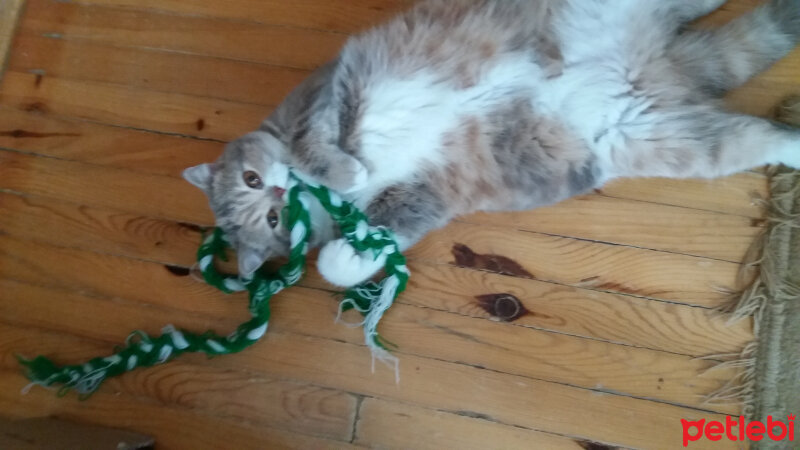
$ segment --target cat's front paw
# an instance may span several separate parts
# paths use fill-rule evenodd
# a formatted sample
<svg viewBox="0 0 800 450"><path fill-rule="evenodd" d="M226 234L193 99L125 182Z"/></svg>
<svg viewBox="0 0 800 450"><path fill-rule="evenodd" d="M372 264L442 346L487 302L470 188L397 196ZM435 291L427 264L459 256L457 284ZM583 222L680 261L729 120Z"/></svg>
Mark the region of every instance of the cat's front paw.
<svg viewBox="0 0 800 450"><path fill-rule="evenodd" d="M385 265L385 256L381 256L377 260L370 254L359 254L344 238L328 242L321 250L317 262L319 272L328 282L341 287L351 287L359 284L367 280L380 270Z"/></svg>

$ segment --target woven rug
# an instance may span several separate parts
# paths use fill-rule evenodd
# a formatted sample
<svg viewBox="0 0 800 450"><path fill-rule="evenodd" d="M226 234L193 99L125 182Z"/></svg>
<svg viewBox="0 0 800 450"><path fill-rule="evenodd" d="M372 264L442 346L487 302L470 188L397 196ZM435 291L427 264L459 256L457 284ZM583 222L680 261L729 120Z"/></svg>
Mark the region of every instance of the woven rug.
<svg viewBox="0 0 800 450"><path fill-rule="evenodd" d="M770 169L770 199L763 202L767 213L768 225L749 251L740 273L740 280L748 286L733 307L733 321L753 317L756 340L746 347L740 357L723 364L742 367L741 375L711 397L716 400L740 400L743 404L743 414L752 420L766 421L768 416L785 419L789 414L800 415L800 172L784 167ZM776 119L783 124L800 126L800 96L788 100L777 108ZM790 444L765 440L754 444L753 449L784 449Z"/></svg>

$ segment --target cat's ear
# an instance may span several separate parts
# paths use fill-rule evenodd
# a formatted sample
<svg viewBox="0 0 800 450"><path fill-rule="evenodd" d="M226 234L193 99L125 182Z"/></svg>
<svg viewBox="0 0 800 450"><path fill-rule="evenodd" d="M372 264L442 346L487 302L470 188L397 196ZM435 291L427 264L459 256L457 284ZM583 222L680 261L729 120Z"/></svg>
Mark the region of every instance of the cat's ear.
<svg viewBox="0 0 800 450"><path fill-rule="evenodd" d="M239 273L244 277L249 277L264 264L267 257L260 252L249 248L243 247L238 250L238 261Z"/></svg>
<svg viewBox="0 0 800 450"><path fill-rule="evenodd" d="M215 164L202 164L197 166L188 168L183 171L182 175L185 180L204 191L208 191L210 187Z"/></svg>

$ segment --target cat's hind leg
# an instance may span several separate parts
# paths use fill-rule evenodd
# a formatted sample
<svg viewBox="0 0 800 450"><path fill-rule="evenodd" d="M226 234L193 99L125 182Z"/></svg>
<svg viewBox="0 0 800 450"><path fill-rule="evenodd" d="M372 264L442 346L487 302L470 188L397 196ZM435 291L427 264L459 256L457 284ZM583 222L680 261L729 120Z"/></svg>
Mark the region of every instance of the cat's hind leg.
<svg viewBox="0 0 800 450"><path fill-rule="evenodd" d="M707 108L686 106L685 108L662 112L646 136L631 139L629 134L624 145L615 147L610 153L615 175L625 177L715 178L729 175L768 164L783 164L800 169L800 129L764 119Z"/></svg>
<svg viewBox="0 0 800 450"><path fill-rule="evenodd" d="M719 28L710 30L688 30L678 36L668 49L668 55L675 67L705 91L718 96L742 84L771 65L791 51L800 41L800 0L771 0L752 12Z"/></svg>

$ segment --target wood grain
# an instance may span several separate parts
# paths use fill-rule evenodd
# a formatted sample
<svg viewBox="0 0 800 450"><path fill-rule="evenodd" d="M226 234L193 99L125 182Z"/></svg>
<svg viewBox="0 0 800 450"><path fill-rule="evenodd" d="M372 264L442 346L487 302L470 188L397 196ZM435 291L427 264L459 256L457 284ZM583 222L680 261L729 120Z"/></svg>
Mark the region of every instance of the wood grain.
<svg viewBox="0 0 800 450"><path fill-rule="evenodd" d="M0 188L18 192L45 196L78 203L138 212L150 216L182 222L213 224L213 216L201 191L180 179L173 177L134 173L124 170L49 158L45 158L19 153L0 150Z"/></svg>
<svg viewBox="0 0 800 450"><path fill-rule="evenodd" d="M227 0L223 8L202 0L82 0L81 3L97 5L112 6L150 12L169 12L178 14L206 16L229 19L235 19L252 22L345 32L359 31L389 18L412 3L412 0L351 0L341 3L328 2L319 0L300 0L289 3L279 0Z"/></svg>
<svg viewBox="0 0 800 450"><path fill-rule="evenodd" d="M729 324L726 316L709 310L552 284L460 269L447 266L412 263L413 282L401 302L481 318L498 320L478 305L476 298L481 295L510 294L518 298L528 313L513 323L517 325L560 332L572 335L589 337L619 343L696 356L735 352L752 339L752 332L749 320Z"/></svg>
<svg viewBox="0 0 800 450"><path fill-rule="evenodd" d="M266 338L269 350L249 357L248 365L263 370L279 370L299 379L314 379L332 386L341 386L366 395L391 399L437 409L483 414L501 423L573 436L592 441L615 443L629 447L677 446L680 438L680 418L692 420L719 416L664 404L612 395L605 395L561 385L418 357L404 356L400 368L401 385L396 385L392 371L382 367L370 375L370 358L364 355L364 347L335 343L330 347L315 339L300 340L274 332ZM225 361L225 366L238 365L243 354ZM338 368L329 372L318 371L319 366ZM640 424L641 428L631 427L632 423ZM220 360L211 360L211 364L219 364Z"/></svg>
<svg viewBox="0 0 800 450"><path fill-rule="evenodd" d="M713 417L708 414L675 406L611 394L606 395L563 385L404 354L400 367L402 384L396 386L392 373L383 367L374 375L370 374L368 353L365 347L324 339L300 336L278 329L284 321L276 321L266 339L254 350L220 359L184 358L187 363L205 364L227 370L245 370L262 373L266 376L299 380L324 387L400 400L455 411L463 410L490 416L503 423L569 434L587 439L633 446L649 446L679 438L680 423L678 418ZM43 327L85 337L119 340L125 333L120 325L124 322L128 325L147 323L144 329L148 331L155 329L154 323L180 317L185 323L185 313L178 317L167 310L128 308L122 303L106 306L94 299L70 294L62 295L59 304L47 309L52 311L38 317L20 312L26 308L41 308L42 302L50 301L57 291L26 286L27 301L20 304L2 301L4 320L15 322L21 319L29 326ZM77 320L87 308L99 317L106 317L104 310L113 310L121 317L98 323ZM626 430L620 425L631 417L648 424L648 430ZM16 282L1 282L3 288L0 295L14 296ZM574 421L575 408L585 415L583 420ZM337 371L318 371L317 366L337 367ZM549 406L547 411L529 409L536 404ZM337 326L355 337L361 333ZM276 310L276 317L287 312ZM591 416L593 423L583 422Z"/></svg>
<svg viewBox="0 0 800 450"><path fill-rule="evenodd" d="M711 307L718 306L725 298L716 289L735 286L736 264L689 256L646 250L625 246L605 244L577 239L513 230L504 227L455 222L445 228L431 233L408 253L410 258L443 263L458 263L454 250L457 245L465 245L473 252L490 261L493 255L510 259L521 266L531 278L587 288ZM595 231L596 222L586 221L577 224L565 222L564 228L573 228L571 235L582 237ZM464 261L464 266L496 271L503 269L482 267L483 261ZM623 231L609 240L623 241L628 238ZM537 211L529 212L531 224L535 222ZM491 219L493 223L501 221L504 215ZM610 215L616 210L610 205L607 211ZM680 284L674 284L676 279L682 280Z"/></svg>
<svg viewBox="0 0 800 450"><path fill-rule="evenodd" d="M406 305L395 305L382 324L383 336L399 346L399 353L474 366L490 367L494 370L540 380L548 380L603 392L619 393L697 407L704 406L701 399L731 376L733 371L721 370L699 376L711 363L684 356L553 333ZM39 287L23 283L0 280L0 309L5 320L81 335L90 327L102 328L104 340L136 328L153 334L168 323L197 332L207 329L232 330L245 319L238 314L214 316L174 309L162 298L135 298L152 306L143 309L126 297L110 302L71 293L86 291L73 284L69 289ZM281 319L272 321L270 331L307 335L359 344L363 342L363 333L333 323L336 307L329 293L297 287L274 304L274 315ZM99 325L79 320L80 315L93 314L103 317L115 311L119 318ZM187 297L201 303L202 297L188 297L179 289L172 289L173 298ZM46 308L49 312L26 320L37 308ZM719 406L712 409L733 413L736 408ZM25 303L14 303L13 298L26 297ZM52 298L59 298L58 305L48 305ZM160 288L152 279L153 290Z"/></svg>
<svg viewBox="0 0 800 450"><path fill-rule="evenodd" d="M348 37L343 34L277 25L265 25L253 22L222 20L215 18L182 15L42 0L29 0L29 8L22 24L23 30L32 33L73 40L78 39L109 44L118 47L131 47L155 49L305 69L313 69L335 56Z"/></svg>
<svg viewBox="0 0 800 450"><path fill-rule="evenodd" d="M0 216L0 232L38 242L24 242L0 237L4 249L6 273L15 278L39 284L54 282L81 290L87 289L114 297L124 285L127 298L162 303L182 309L237 316L244 313L238 304L223 300L219 293L167 270L170 265L180 275L193 263L199 232L178 224L85 208L69 209L67 204L0 193L0 205L11 214ZM498 293L508 293L516 296L530 313L515 322L519 325L695 356L734 352L751 339L750 323L727 324L725 316L707 310L627 296L612 295L591 290L499 275L422 261L415 261L410 265L414 274L410 288L399 302L488 319L492 316L478 305L477 296ZM303 285L325 289L329 287L313 269ZM108 283L121 273L128 273L128 281ZM45 262L56 256L65 264L52 267ZM157 280L155 284L135 283L139 279ZM186 292L180 296L173 295L173 288ZM137 259L155 261L153 266ZM76 248L84 248L100 253L87 252ZM52 245L75 248L57 248Z"/></svg>
<svg viewBox="0 0 800 450"><path fill-rule="evenodd" d="M1 81L6 67L6 63L12 43L14 32L16 28L18 20L24 6L25 0L4 0L0 5L0 79Z"/></svg>
<svg viewBox="0 0 800 450"><path fill-rule="evenodd" d="M181 310L188 313L229 318L233 323L245 321L250 315L238 299L234 301L231 297L189 276L188 270L183 267L67 248L62 248L0 236L0 276L38 285L65 288L71 291L112 298L122 298L144 304ZM50 264L48 260L60 261L58 265ZM145 284L140 280L149 280Z"/></svg>
<svg viewBox="0 0 800 450"><path fill-rule="evenodd" d="M185 168L214 160L223 152L224 144L217 142L97 124L79 120L62 118L22 111L0 106L0 148L10 149L45 156L160 175L179 176Z"/></svg>
<svg viewBox="0 0 800 450"><path fill-rule="evenodd" d="M157 174L177 176L184 168L216 159L224 147L220 143L103 125L33 113L0 106L0 147L60 158ZM752 202L754 197L767 198L766 178L762 174L746 173L712 181L655 179L617 180L604 187L601 194L611 197L645 201L654 203L761 218L763 214L760 207Z"/></svg>
<svg viewBox="0 0 800 450"><path fill-rule="evenodd" d="M0 371L0 408L18 418L57 415L65 419L104 426L129 429L156 436L159 448L174 449L213 450L223 448L233 448L245 450L260 450L266 448L297 449L328 449L332 450L362 448L353 446L349 443L305 435L285 429L275 428L236 419L205 415L129 397L101 393L95 394L89 402L59 399L52 392L38 389L27 395L24 402L20 401L19 386L27 383L18 371Z"/></svg>
<svg viewBox="0 0 800 450"><path fill-rule="evenodd" d="M357 403L356 397L341 391L318 387L298 382L274 379L250 373L200 365L192 365L177 361L170 364L137 372L109 382L102 390L107 393L142 399L171 408L179 408L191 413L222 417L308 435L314 435L342 441L351 441ZM4 369L21 371L14 355L58 354L61 361L70 362L66 358L78 361L110 352L108 347L62 334L50 333L36 329L26 329L0 322L0 353ZM66 347L73 348L73 352L61 352ZM76 398L69 398L64 402L75 402Z"/></svg>
<svg viewBox="0 0 800 450"><path fill-rule="evenodd" d="M711 414L664 404L615 395L606 395L557 384L408 355L402 357L400 386L395 384L393 373L381 367L375 375L370 374L368 356L365 347L272 331L256 350L220 359L204 360L189 358L184 360L231 370L245 369L274 377L304 380L313 384L447 410L484 414L501 423L568 434L588 440L616 443L629 446L650 447L680 439L680 418L718 417ZM636 430L626 429L624 425L635 417L638 423L647 423L647 429ZM87 334L108 333L96 328L105 328L105 324L81 331ZM317 366L336 367L336 371L320 371Z"/></svg>
<svg viewBox="0 0 800 450"><path fill-rule="evenodd" d="M86 41L73 41L36 36L23 31L17 34L9 64L9 70L20 72L41 72L50 77L106 83L172 94L180 94L267 106L279 104L289 92L309 75L309 71L202 56L102 45Z"/></svg>
<svg viewBox="0 0 800 450"><path fill-rule="evenodd" d="M255 129L273 108L263 106L171 93L161 93L143 89L102 83L54 78L46 76L39 78L34 74L7 71L0 89L0 103L27 111L69 116L118 126L228 141Z"/></svg>
<svg viewBox="0 0 800 450"><path fill-rule="evenodd" d="M454 245L467 245L477 253L498 255L512 259L538 280L590 289L671 301L707 307L716 307L727 299L718 289L734 287L737 266L731 263L620 246L607 245L579 240L520 232L456 222L441 230L433 233L408 252L411 259L439 264L452 264L456 262L453 253ZM91 201L103 205L89 207L78 204L61 204L56 199L0 194L0 203L12 213L0 218L0 228L19 237L43 240L54 244L80 247L187 267L193 265L196 242L200 239L197 227L176 222L180 218L160 219L154 216L165 209L166 196L159 208L154 208L150 216L121 211L117 208L135 209L116 201L127 194L112 189L107 202ZM72 195L68 190L69 182L64 184L58 196L71 203L94 196L91 191ZM8 189L19 190L21 186L12 183L9 176ZM672 283L675 278L683 280L679 286ZM143 205L150 204L143 198L137 197ZM197 213L206 214L204 205ZM201 196L197 203L206 202Z"/></svg>
<svg viewBox="0 0 800 450"><path fill-rule="evenodd" d="M156 334L169 321L196 331L233 329L246 315L244 295L223 295L188 277L203 226L213 223L205 197L178 177L182 168L216 158L225 142L252 130L307 72L332 57L350 33L371 26L409 4L409 0L228 0L216 3L197 0L30 0L14 44L12 67L0 85L0 228L0 415L22 417L56 415L86 423L129 428L155 435L163 448L402 448L481 447L604 448L679 448L682 419L723 417L707 410L737 414L737 408L703 404L701 396L732 377L731 370L704 372L711 363L695 356L735 352L753 336L748 321L730 325L710 309L724 301L717 288L733 286L738 259L764 223L752 193L766 197L764 176L750 173L719 180L625 180L610 184L597 193L532 213L469 216L431 235L410 252L411 286L381 324L381 333L400 346L400 384L391 370L379 365L373 375L362 332L333 323L337 306L327 285L313 269L301 286L275 298L270 331L263 342L241 354L211 360L191 355L169 365L112 379L89 403L57 398L41 388L22 398L18 393L24 384L13 353L46 353L68 363L107 353L137 327ZM726 99L733 108L765 115L780 95L800 89L797 52ZM700 24L718 25L759 4L759 0L734 0ZM514 295L522 312L512 323L500 320L490 301L500 294ZM692 446L705 449L733 444L703 441Z"/></svg>
<svg viewBox="0 0 800 450"><path fill-rule="evenodd" d="M462 220L469 223L500 226L618 244L623 244L738 262L763 223L742 217L605 197L593 195L567 201L556 207L516 213L470 215ZM212 225L213 217L201 192L179 178L133 173L127 171L0 150L0 188L31 194L46 196L83 204L140 212L146 215L178 221ZM152 202L151 198L159 198L159 202Z"/></svg>
<svg viewBox="0 0 800 450"><path fill-rule="evenodd" d="M589 195L568 200L557 205L524 212L489 214L481 213L464 217L463 221L476 224L498 226L562 236L568 236L609 243L626 245L718 259L733 262L739 262L764 224L761 220L690 209L658 205L646 202L616 199L595 195Z"/></svg>
<svg viewBox="0 0 800 450"><path fill-rule="evenodd" d="M0 191L0 208L5 213L0 215L0 232L14 236L46 242L56 245L89 249L102 252L186 267L191 266L196 260L197 245L201 237L200 229L193 225L162 220L119 211L114 209L91 207L39 197L23 196Z"/></svg>
<svg viewBox="0 0 800 450"><path fill-rule="evenodd" d="M436 411L373 398L366 398L362 403L359 420L357 426L355 443L371 448L433 450L448 448L483 450L488 448L507 449L538 448L553 450L578 450L587 448L588 443L560 436L515 427L511 427L478 417L469 417L468 412L455 412ZM442 430L449 430L446 435Z"/></svg>
<svg viewBox="0 0 800 450"><path fill-rule="evenodd" d="M48 75L67 79L118 84L168 93L182 94L262 105L269 107L279 104L286 94L306 76L309 72L266 65L186 54L168 53L143 49L113 47L80 40L74 41L41 37L28 33L20 33L14 43L15 50L9 63L10 70L22 72L39 71ZM796 58L786 58L766 73L730 96L727 102L734 108L751 114L768 115L775 104L798 89L796 73L800 67ZM336 55L332 53L321 58L317 65Z"/></svg>
<svg viewBox="0 0 800 450"><path fill-rule="evenodd" d="M758 219L764 218L764 210L759 201L768 198L768 178L760 173L748 172L729 177L713 180L690 180L657 178L630 180L632 179L615 180L602 187L599 192L604 195L612 197L643 201L660 204L698 209L729 214L735 214Z"/></svg>
<svg viewBox="0 0 800 450"><path fill-rule="evenodd" d="M452 249L455 244L469 244L476 252L497 254L514 259L539 279L642 296L714 306L724 299L714 288L733 285L736 266L722 262L609 245L598 245L578 240L531 234L463 223L454 223L445 230L433 234L411 252L412 257L446 263L453 262ZM36 157L12 152L0 152L5 163L0 171L3 176L0 187L16 191L49 196L70 202L87 203L105 208L137 211L152 217L162 217L170 220L211 224L212 218L201 193L186 183L173 177L134 174L124 170L111 170L93 165ZM5 196L6 201L16 201L17 207L24 208L21 200ZM16 215L6 220L25 220L25 215ZM703 219L706 213L686 210ZM677 277L684 282L677 286L671 281ZM620 234L611 239L622 240L627 236ZM586 228L574 233L580 236L586 233ZM97 187L85 183L90 178ZM160 199L156 204L149 200L155 197ZM189 258L185 257L180 260L187 265ZM591 221L588 233L595 224Z"/></svg>

